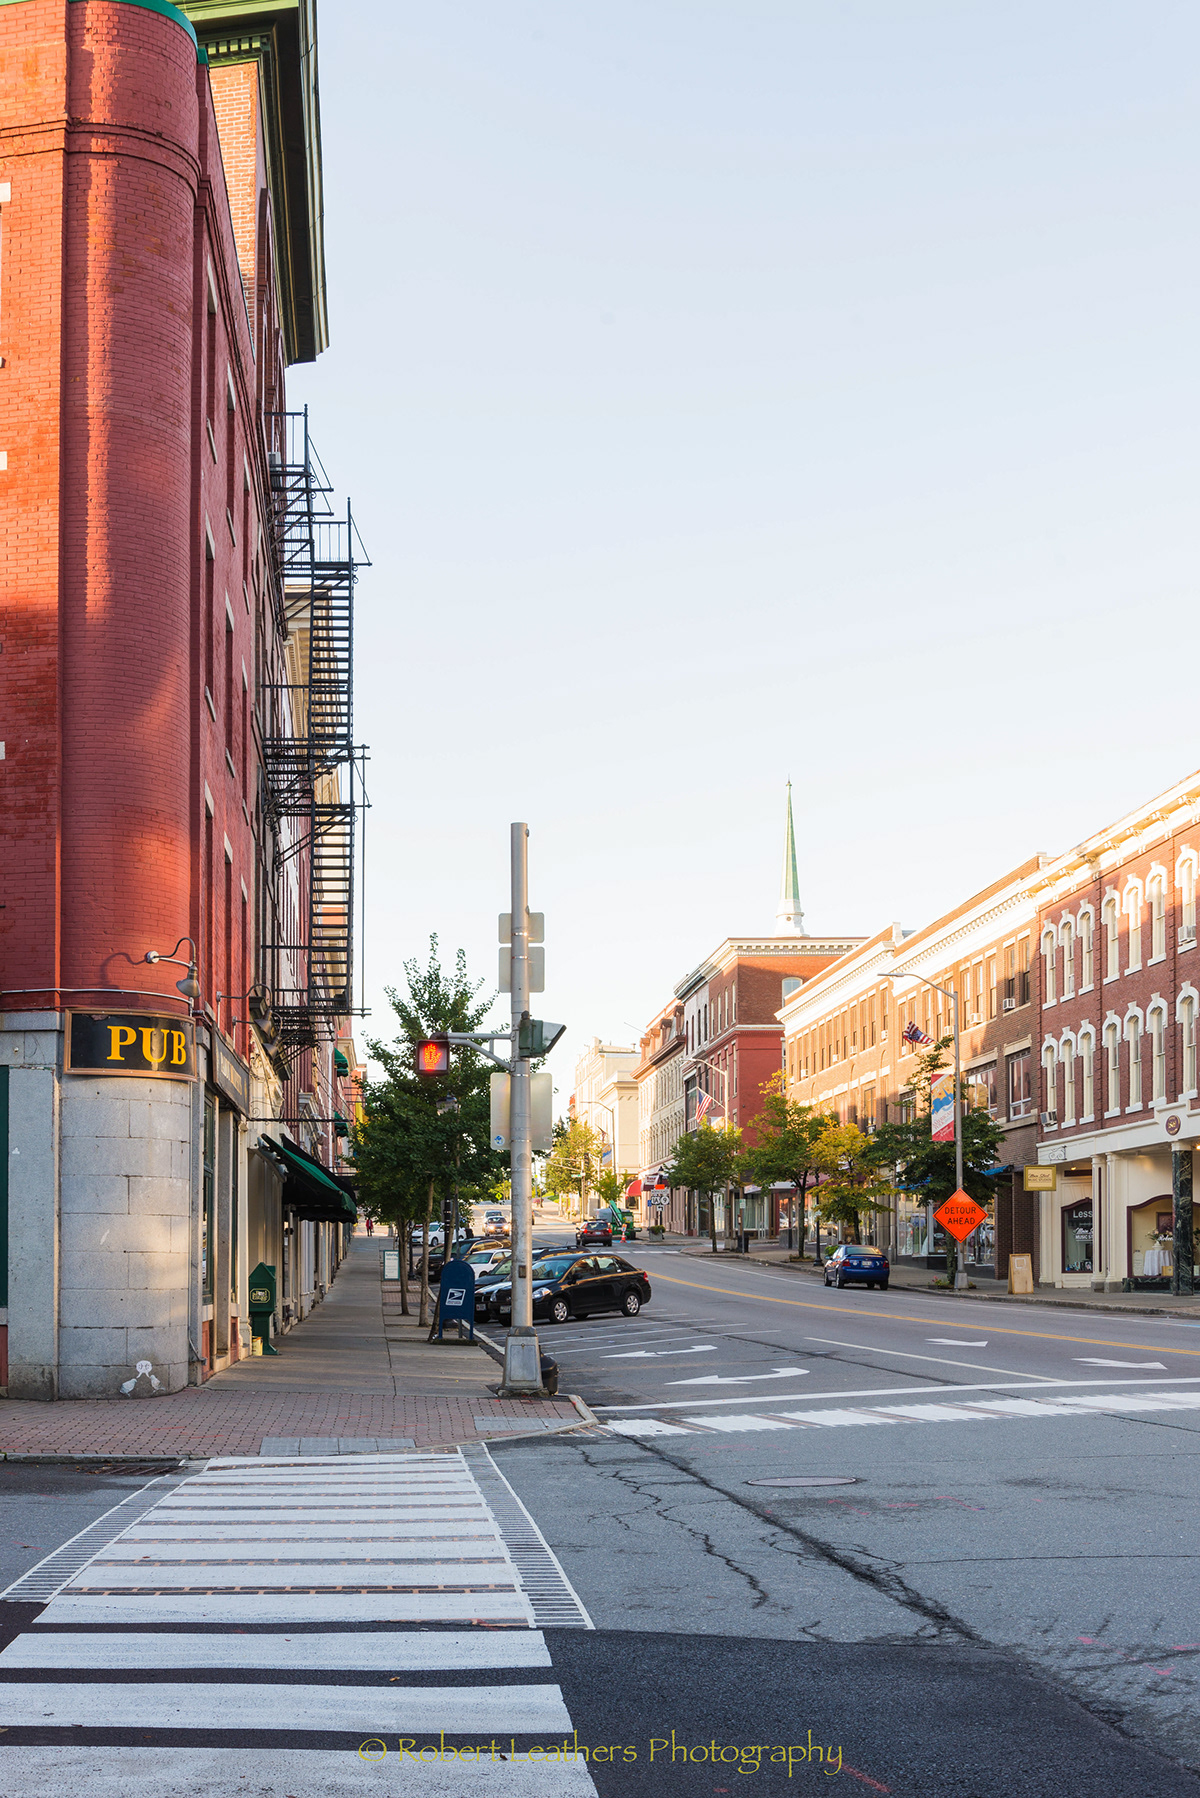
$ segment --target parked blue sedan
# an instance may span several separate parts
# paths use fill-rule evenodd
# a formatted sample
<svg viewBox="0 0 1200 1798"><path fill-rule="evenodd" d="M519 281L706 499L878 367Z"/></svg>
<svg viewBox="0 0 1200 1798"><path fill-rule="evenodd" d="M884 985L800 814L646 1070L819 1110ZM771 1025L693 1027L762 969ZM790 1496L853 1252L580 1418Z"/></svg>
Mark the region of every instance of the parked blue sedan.
<svg viewBox="0 0 1200 1798"><path fill-rule="evenodd" d="M854 1282L864 1283L870 1288L888 1289L890 1266L887 1256L879 1249L852 1244L841 1244L827 1262L824 1277L824 1285L840 1288Z"/></svg>

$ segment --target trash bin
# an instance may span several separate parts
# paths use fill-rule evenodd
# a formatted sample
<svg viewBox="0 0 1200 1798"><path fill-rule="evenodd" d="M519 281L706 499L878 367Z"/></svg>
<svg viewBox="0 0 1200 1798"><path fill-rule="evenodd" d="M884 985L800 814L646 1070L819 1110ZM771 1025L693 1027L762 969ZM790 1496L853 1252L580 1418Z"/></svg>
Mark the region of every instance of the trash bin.
<svg viewBox="0 0 1200 1798"><path fill-rule="evenodd" d="M542 1353L540 1357L540 1370L543 1387L548 1394L552 1396L556 1394L558 1389L559 1373L558 1364L548 1355Z"/></svg>

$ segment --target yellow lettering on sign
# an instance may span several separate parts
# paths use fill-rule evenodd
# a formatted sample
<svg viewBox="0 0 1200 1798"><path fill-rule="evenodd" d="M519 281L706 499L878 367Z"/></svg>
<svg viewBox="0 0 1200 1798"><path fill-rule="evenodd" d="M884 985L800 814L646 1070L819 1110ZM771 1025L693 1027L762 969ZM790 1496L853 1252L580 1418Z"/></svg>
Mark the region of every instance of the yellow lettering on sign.
<svg viewBox="0 0 1200 1798"><path fill-rule="evenodd" d="M111 1051L107 1060L119 1062L123 1061L123 1051L136 1041L136 1031L132 1028L124 1026L113 1026L108 1026L111 1042Z"/></svg>
<svg viewBox="0 0 1200 1798"><path fill-rule="evenodd" d="M187 1040L186 1033L181 1030L172 1030L170 1034L172 1043L171 1064L177 1066L186 1065L187 1057Z"/></svg>
<svg viewBox="0 0 1200 1798"><path fill-rule="evenodd" d="M155 1067L165 1060L167 1055L167 1033L164 1028L149 1027L142 1029L143 1051L145 1059ZM160 1038L161 1048L155 1053L155 1037Z"/></svg>

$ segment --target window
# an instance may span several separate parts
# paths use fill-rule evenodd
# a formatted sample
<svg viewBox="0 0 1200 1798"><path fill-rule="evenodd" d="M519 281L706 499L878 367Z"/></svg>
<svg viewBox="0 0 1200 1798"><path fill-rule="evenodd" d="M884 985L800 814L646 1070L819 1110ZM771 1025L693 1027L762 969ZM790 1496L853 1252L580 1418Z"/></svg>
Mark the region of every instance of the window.
<svg viewBox="0 0 1200 1798"><path fill-rule="evenodd" d="M1105 939L1105 980L1111 981L1119 976L1118 919L1119 915L1118 902L1115 895L1109 895L1103 902L1103 919Z"/></svg>
<svg viewBox="0 0 1200 1798"><path fill-rule="evenodd" d="M1051 929L1042 934L1041 944L1044 967L1044 1003L1051 1004L1056 1003L1057 993L1056 981L1057 961L1057 953L1054 933Z"/></svg>
<svg viewBox="0 0 1200 1798"><path fill-rule="evenodd" d="M1063 1079L1063 1102L1060 1122L1066 1126L1073 1125L1076 1121L1076 1109L1075 1044L1068 1037L1061 1046L1061 1056Z"/></svg>
<svg viewBox="0 0 1200 1798"><path fill-rule="evenodd" d="M876 1126L876 1087L872 1085L862 1089L860 1097L860 1126L867 1132L873 1132Z"/></svg>
<svg viewBox="0 0 1200 1798"><path fill-rule="evenodd" d="M1142 965L1142 903L1140 889L1132 884L1127 890L1125 896L1125 909L1128 920L1127 973L1140 969Z"/></svg>
<svg viewBox="0 0 1200 1798"><path fill-rule="evenodd" d="M1120 1111L1120 1066L1118 1025L1114 1022L1105 1026L1106 1082L1107 1115L1114 1115Z"/></svg>
<svg viewBox="0 0 1200 1798"><path fill-rule="evenodd" d="M1196 927L1196 862L1190 856L1181 863L1179 870L1179 884L1181 896L1181 944L1195 939Z"/></svg>
<svg viewBox="0 0 1200 1798"><path fill-rule="evenodd" d="M1030 1051L1026 1051L1007 1057L1006 1067L1008 1116L1010 1120L1028 1116L1032 1112L1033 1102Z"/></svg>
<svg viewBox="0 0 1200 1798"><path fill-rule="evenodd" d="M217 1107L215 1097L205 1094L202 1145L202 1201L200 1247L200 1266L202 1293L205 1300L211 1302L214 1288L215 1237L214 1229L215 1197Z"/></svg>
<svg viewBox="0 0 1200 1798"><path fill-rule="evenodd" d="M1063 1207L1062 1215L1062 1264L1064 1274L1092 1273L1093 1269L1093 1200L1089 1197Z"/></svg>
<svg viewBox="0 0 1200 1798"><path fill-rule="evenodd" d="M988 992L988 1019L994 1019L997 1015L997 966L995 957L989 959L987 964L986 981Z"/></svg>
<svg viewBox="0 0 1200 1798"><path fill-rule="evenodd" d="M1152 1044L1152 1099L1156 1101L1166 1098L1165 1014L1164 1009L1160 1006L1154 1008L1150 1014L1150 1020Z"/></svg>
<svg viewBox="0 0 1200 1798"><path fill-rule="evenodd" d="M1060 926L1059 934L1062 947L1062 995L1064 999L1072 997L1075 991L1074 940L1074 928L1071 920L1064 920Z"/></svg>
<svg viewBox="0 0 1200 1798"><path fill-rule="evenodd" d="M1142 1031L1141 1022L1136 1014L1131 1014L1126 1021L1126 1034L1129 1045L1129 1103L1127 1109L1140 1108L1142 1101Z"/></svg>
<svg viewBox="0 0 1200 1798"><path fill-rule="evenodd" d="M967 1102L969 1109L986 1111L990 1117L995 1118L998 1114L997 1068L994 1062L984 1067L972 1069L966 1073Z"/></svg>
<svg viewBox="0 0 1200 1798"><path fill-rule="evenodd" d="M1183 1093L1194 1094L1196 1090L1196 1051L1195 1034L1196 1000L1189 994L1184 994L1180 1004L1180 1014L1182 1027L1183 1069Z"/></svg>
<svg viewBox="0 0 1200 1798"><path fill-rule="evenodd" d="M1046 1045L1043 1051L1044 1091L1044 1114L1043 1121L1045 1125L1052 1126L1058 1124L1057 1091L1057 1078L1056 1069L1057 1059L1055 1045Z"/></svg>
<svg viewBox="0 0 1200 1798"><path fill-rule="evenodd" d="M1026 936L1018 940L1017 947L1017 1004L1022 1007L1030 1002L1030 979L1031 951L1030 938Z"/></svg>
<svg viewBox="0 0 1200 1798"><path fill-rule="evenodd" d="M1089 1031L1081 1035L1079 1044L1082 1080L1082 1119L1087 1120L1094 1118L1094 1038Z"/></svg>
<svg viewBox="0 0 1200 1798"><path fill-rule="evenodd" d="M1157 873L1152 878L1149 888L1152 933L1151 960L1164 959L1166 952L1166 879L1164 873Z"/></svg>
<svg viewBox="0 0 1200 1798"><path fill-rule="evenodd" d="M1093 944L1093 915L1090 909L1081 912L1079 923L1081 954L1081 986L1084 991L1090 989L1094 983Z"/></svg>

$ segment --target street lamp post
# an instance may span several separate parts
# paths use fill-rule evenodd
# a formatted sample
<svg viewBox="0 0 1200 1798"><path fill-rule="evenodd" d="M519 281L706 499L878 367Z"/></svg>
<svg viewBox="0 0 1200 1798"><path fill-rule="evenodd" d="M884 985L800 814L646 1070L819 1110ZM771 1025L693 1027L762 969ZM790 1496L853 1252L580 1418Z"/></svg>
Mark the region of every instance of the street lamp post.
<svg viewBox="0 0 1200 1798"><path fill-rule="evenodd" d="M582 1101L583 1105L589 1108L593 1107L603 1110L609 1115L612 1125L612 1140L613 1172L617 1173L617 1139L616 1118L614 1108L596 1099L589 1098ZM603 1150L601 1156L601 1165L603 1168ZM600 1138L603 1144L603 1131Z"/></svg>
<svg viewBox="0 0 1200 1798"><path fill-rule="evenodd" d="M952 1010L955 1074L954 1105L956 1176L956 1189L961 1191L963 1183L963 1161L959 995L953 987L946 987L911 970L898 970L892 980L903 977L914 978L950 999ZM964 1241L956 1258L955 1290L966 1289L968 1284L965 1268L966 1245ZM929 1220L927 1231L927 1255L930 1251L932 1238L932 1215L927 1213Z"/></svg>
<svg viewBox="0 0 1200 1798"><path fill-rule="evenodd" d="M690 1056L684 1066L703 1067L718 1075L724 1082L724 1096L723 1103L726 1129L730 1127L732 1120L730 1105L730 1091L729 1072L714 1061L702 1057ZM729 1240L728 1217L726 1223L726 1240ZM713 1239L715 1244L715 1223L713 1229ZM732 1212L732 1202L728 1207Z"/></svg>

